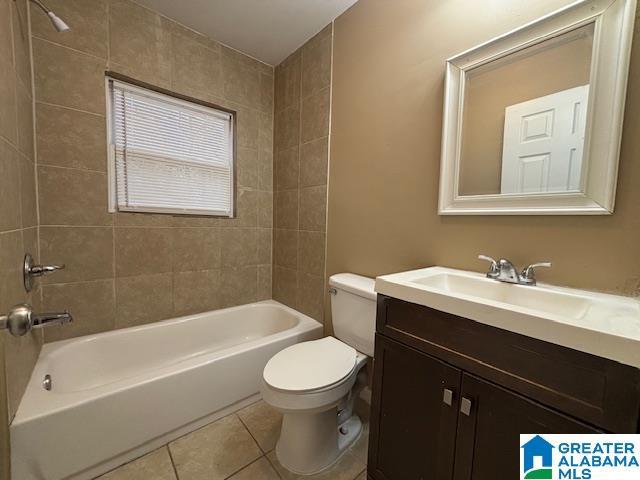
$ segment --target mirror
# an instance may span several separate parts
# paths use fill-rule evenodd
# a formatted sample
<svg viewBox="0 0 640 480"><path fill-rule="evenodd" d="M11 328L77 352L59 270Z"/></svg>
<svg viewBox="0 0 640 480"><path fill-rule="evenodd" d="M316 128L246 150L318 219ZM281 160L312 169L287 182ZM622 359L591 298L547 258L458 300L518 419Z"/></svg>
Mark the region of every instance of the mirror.
<svg viewBox="0 0 640 480"><path fill-rule="evenodd" d="M613 2L583 1L457 56L447 61L447 70L440 195L440 214L604 214L613 212L619 148L634 14L633 1L619 0Z"/></svg>

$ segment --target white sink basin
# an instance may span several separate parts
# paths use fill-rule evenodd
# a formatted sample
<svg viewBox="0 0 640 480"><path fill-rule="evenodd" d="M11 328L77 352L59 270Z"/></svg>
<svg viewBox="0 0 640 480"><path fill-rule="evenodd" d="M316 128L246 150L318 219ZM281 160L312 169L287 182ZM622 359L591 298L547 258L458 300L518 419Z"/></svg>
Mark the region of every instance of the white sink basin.
<svg viewBox="0 0 640 480"><path fill-rule="evenodd" d="M382 276L376 279L376 292L481 322L493 326L617 361L640 368L640 303L637 299L545 285L531 286L509 284L486 278L483 274L438 267L432 267L423 269Z"/></svg>

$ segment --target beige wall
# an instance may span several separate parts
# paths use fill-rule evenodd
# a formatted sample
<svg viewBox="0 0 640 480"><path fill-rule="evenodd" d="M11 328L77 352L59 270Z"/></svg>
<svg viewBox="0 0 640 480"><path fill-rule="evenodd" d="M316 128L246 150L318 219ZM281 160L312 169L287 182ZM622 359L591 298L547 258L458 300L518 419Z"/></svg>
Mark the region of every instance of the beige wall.
<svg viewBox="0 0 640 480"><path fill-rule="evenodd" d="M33 110L28 12L25 0L0 0L0 314L6 314L10 307L18 303L28 302L39 308L40 293L37 289L30 294L26 293L22 284L21 263L26 250L37 256L37 219L34 157ZM42 335L38 332L19 338L12 337L5 331L0 331L0 479L8 478L9 473L8 420L14 415L27 383L42 343Z"/></svg>
<svg viewBox="0 0 640 480"><path fill-rule="evenodd" d="M459 194L464 195L497 194L501 191L502 154L505 116L506 107L568 89L589 84L593 30L592 25L579 30L585 33L577 38L575 32L568 33L566 41L552 40L549 46L540 45L521 52L513 59L508 57L502 60L471 71L467 77L462 146L460 165Z"/></svg>
<svg viewBox="0 0 640 480"><path fill-rule="evenodd" d="M323 321L323 302L325 263L326 215L326 192L328 157L332 39L332 25L329 25L276 68L275 179L274 298L319 320Z"/></svg>
<svg viewBox="0 0 640 480"><path fill-rule="evenodd" d="M328 209L327 274L348 271L370 276L433 265L440 265L485 272L487 266L476 259L478 253L507 257L519 265L538 260L554 261L553 269L539 271L540 280L582 288L640 294L640 162L640 50L637 37L634 45L620 166L616 211L612 216L520 216L488 216L444 217L437 214L444 65L447 58L567 4L570 0L502 0L491 2L468 0L361 0L335 22L331 147Z"/></svg>
<svg viewBox="0 0 640 480"><path fill-rule="evenodd" d="M132 326L186 314L271 298L272 230L273 206L273 68L254 60L126 0L52 0L49 6L72 26L71 32L57 34L44 15L33 15L33 36L35 77L41 258L46 262L65 262L67 269L44 280L43 293L44 309L53 310L68 308L75 316L74 324L44 330L47 341ZM105 139L105 97L104 74L106 69L164 88L239 111L237 144L238 218L233 219L107 212L107 157Z"/></svg>

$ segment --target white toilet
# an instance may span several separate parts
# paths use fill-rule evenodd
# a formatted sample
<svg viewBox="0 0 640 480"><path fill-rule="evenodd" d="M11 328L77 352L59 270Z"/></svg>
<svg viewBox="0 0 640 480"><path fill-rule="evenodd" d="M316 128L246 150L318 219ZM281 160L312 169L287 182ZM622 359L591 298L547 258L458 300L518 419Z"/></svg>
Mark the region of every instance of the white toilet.
<svg viewBox="0 0 640 480"><path fill-rule="evenodd" d="M335 336L297 344L283 350L270 359L264 369L262 387L262 393L264 401L283 413L283 420L280 435L276 448L276 455L282 466L297 474L311 475L331 466L352 443L359 438L362 428L361 420L353 412L354 401L361 388L366 385L366 376L362 368L374 353L376 298L373 279L345 273L334 275L330 278L332 319Z"/></svg>

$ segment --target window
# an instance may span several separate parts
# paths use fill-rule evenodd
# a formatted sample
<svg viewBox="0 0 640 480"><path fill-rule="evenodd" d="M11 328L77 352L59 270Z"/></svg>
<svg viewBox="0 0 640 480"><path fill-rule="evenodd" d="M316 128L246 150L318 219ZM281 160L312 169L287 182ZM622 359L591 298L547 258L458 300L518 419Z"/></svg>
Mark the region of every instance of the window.
<svg viewBox="0 0 640 480"><path fill-rule="evenodd" d="M108 105L110 160L109 165L110 211L118 211L208 215L232 217L234 213L234 114L108 78Z"/></svg>

